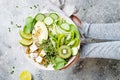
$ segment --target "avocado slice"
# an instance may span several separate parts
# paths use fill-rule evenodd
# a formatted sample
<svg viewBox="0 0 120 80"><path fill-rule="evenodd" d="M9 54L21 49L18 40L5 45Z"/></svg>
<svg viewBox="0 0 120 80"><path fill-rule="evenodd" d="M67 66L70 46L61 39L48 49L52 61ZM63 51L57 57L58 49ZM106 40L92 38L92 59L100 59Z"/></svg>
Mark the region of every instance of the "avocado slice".
<svg viewBox="0 0 120 80"><path fill-rule="evenodd" d="M32 39L32 34L28 34L24 33L21 29L19 33L22 38L27 39Z"/></svg>
<svg viewBox="0 0 120 80"><path fill-rule="evenodd" d="M38 23L36 23L32 32L33 41L34 39L38 39L40 44L42 43L42 40L47 40L48 38L48 30L46 26L43 22L39 21L36 22Z"/></svg>
<svg viewBox="0 0 120 80"><path fill-rule="evenodd" d="M32 40L22 39L18 41L20 42L19 43L24 46L28 46L32 44Z"/></svg>
<svg viewBox="0 0 120 80"><path fill-rule="evenodd" d="M72 51L70 47L65 45L61 46L58 50L58 53L60 57L66 59L71 57Z"/></svg>

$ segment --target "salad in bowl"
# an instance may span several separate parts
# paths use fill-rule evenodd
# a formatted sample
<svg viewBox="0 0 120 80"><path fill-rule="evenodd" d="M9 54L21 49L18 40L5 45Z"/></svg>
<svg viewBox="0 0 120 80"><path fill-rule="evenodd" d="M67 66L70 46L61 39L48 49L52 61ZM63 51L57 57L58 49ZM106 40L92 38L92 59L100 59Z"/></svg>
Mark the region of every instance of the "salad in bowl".
<svg viewBox="0 0 120 80"><path fill-rule="evenodd" d="M21 41L20 39L19 42L24 48L25 46L25 51L26 55L28 58L30 60L36 65L40 68L46 70L59 70L70 64L75 58L78 53L78 50L80 46L80 35L78 30L74 23L69 19L68 19L63 16L59 14L54 12L49 12L51 13L38 13L34 18L30 16L26 18L25 22L25 26L24 27L19 33L21 37Z"/></svg>

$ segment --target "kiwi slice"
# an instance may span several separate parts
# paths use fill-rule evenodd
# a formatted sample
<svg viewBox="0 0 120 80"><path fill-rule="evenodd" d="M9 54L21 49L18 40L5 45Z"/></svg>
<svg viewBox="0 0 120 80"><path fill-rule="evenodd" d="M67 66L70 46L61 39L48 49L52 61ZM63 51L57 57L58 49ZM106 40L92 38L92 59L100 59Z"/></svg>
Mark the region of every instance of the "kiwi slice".
<svg viewBox="0 0 120 80"><path fill-rule="evenodd" d="M70 47L65 45L61 46L58 50L58 53L60 57L66 59L70 57L71 57L72 51Z"/></svg>

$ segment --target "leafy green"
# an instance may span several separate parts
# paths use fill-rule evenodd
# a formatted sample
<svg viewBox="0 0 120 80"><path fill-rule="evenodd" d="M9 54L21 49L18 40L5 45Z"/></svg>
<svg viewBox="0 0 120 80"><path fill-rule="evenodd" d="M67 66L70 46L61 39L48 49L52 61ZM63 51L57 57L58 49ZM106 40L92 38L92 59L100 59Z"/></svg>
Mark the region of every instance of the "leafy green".
<svg viewBox="0 0 120 80"><path fill-rule="evenodd" d="M58 70L59 69L63 68L65 64L64 62L61 62L57 64L54 66L54 69Z"/></svg>
<svg viewBox="0 0 120 80"><path fill-rule="evenodd" d="M57 57L56 56L55 61L54 69L58 70L59 69L63 68L67 62L63 59L59 57Z"/></svg>
<svg viewBox="0 0 120 80"><path fill-rule="evenodd" d="M33 22L33 18L30 16L28 17L27 17L25 21L25 25L27 25Z"/></svg>
<svg viewBox="0 0 120 80"><path fill-rule="evenodd" d="M78 38L79 40L80 37L78 29L72 24L70 24L71 31L74 31L75 35L74 33L74 38Z"/></svg>
<svg viewBox="0 0 120 80"><path fill-rule="evenodd" d="M67 62L65 60L59 57L56 57L55 59L55 63L63 62Z"/></svg>
<svg viewBox="0 0 120 80"><path fill-rule="evenodd" d="M28 34L29 32L29 35L32 31L33 24L32 26L33 22L33 18L31 17L27 17L25 21L25 25L23 30L25 34L26 32Z"/></svg>
<svg viewBox="0 0 120 80"><path fill-rule="evenodd" d="M33 18L30 16L26 18L25 23L24 30L23 28L24 33L30 34L30 32L31 34L34 27L34 25L35 25L37 21L36 22L35 18Z"/></svg>

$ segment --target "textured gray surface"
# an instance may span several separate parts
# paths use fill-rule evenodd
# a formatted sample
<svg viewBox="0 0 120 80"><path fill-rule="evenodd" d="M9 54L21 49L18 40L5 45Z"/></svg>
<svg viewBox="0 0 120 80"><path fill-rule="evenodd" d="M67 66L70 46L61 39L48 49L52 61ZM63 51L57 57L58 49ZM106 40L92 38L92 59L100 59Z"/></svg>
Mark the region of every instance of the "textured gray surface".
<svg viewBox="0 0 120 80"><path fill-rule="evenodd" d="M16 24L23 26L25 17L29 15L34 15L45 6L44 1L40 0L15 0L10 0L12 1L6 0L0 0L0 29L1 27L0 32L0 80L18 80L19 74L22 70L28 70L32 73L34 80L119 80L120 78L120 61L116 60L95 59L89 59L79 60L77 64L75 65L74 66L62 71L44 71L37 68L27 61L27 59L23 56L24 52L18 42L19 38L18 31L20 28L18 28L17 29ZM76 0L80 3L77 4L80 4L80 10L78 14L76 15L79 16L82 20L83 21L92 22L96 23L97 22L102 23L115 22L119 22L120 20L120 0ZM15 66L14 73L12 74L9 73L13 70L11 70L13 66ZM39 4L39 6L40 7L36 8L33 6L36 5ZM11 25L11 21L13 21L13 25ZM11 30L11 32L9 32L9 27ZM31 6L32 8L32 9L30 8Z"/></svg>

